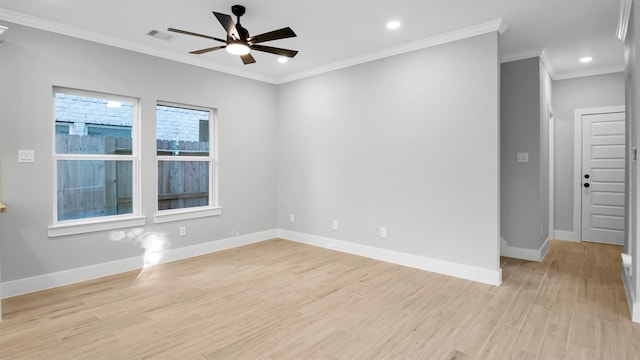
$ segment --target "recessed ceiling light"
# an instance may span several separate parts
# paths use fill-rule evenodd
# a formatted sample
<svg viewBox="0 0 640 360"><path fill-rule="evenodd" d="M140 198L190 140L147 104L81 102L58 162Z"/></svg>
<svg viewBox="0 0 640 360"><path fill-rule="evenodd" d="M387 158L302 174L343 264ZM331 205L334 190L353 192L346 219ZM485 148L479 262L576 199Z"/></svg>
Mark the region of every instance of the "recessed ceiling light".
<svg viewBox="0 0 640 360"><path fill-rule="evenodd" d="M392 30L397 29L401 26L401 23L399 21L395 20L391 21L389 21L386 25L387 28Z"/></svg>
<svg viewBox="0 0 640 360"><path fill-rule="evenodd" d="M286 57L280 57L279 59L278 57L278 62L282 63L283 64L288 62L290 60Z"/></svg>
<svg viewBox="0 0 640 360"><path fill-rule="evenodd" d="M582 63L588 63L592 61L593 60L592 57L586 56L587 57L583 57L578 60Z"/></svg>

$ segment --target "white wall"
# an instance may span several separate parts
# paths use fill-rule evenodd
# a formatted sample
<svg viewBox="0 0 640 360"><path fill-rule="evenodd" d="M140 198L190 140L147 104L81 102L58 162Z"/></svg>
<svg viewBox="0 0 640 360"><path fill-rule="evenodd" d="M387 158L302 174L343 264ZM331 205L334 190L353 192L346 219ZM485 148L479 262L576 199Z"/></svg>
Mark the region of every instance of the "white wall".
<svg viewBox="0 0 640 360"><path fill-rule="evenodd" d="M554 213L555 229L565 232L574 232L573 215L573 198L575 181L573 172L574 158L574 113L575 109L625 105L624 73L609 74L553 81L553 96L552 103L555 119L555 173L554 186L555 190Z"/></svg>
<svg viewBox="0 0 640 360"><path fill-rule="evenodd" d="M550 189L549 179L550 175L549 166L549 122L552 100L552 80L548 71L541 60L539 63L540 103L539 104L540 108L539 113L540 165L539 171L540 183L540 196L538 200L538 209L542 230L542 240L545 241L549 238L549 221L550 199L549 195Z"/></svg>
<svg viewBox="0 0 640 360"><path fill-rule="evenodd" d="M142 182L143 214L148 218L142 234L156 233L168 237L175 248L276 228L276 171L275 166L276 86L119 49L16 25L9 24L10 30L0 48L0 141L3 170L3 199L8 206L8 212L0 217L0 247L3 282L142 255L143 250L131 242L110 240L109 231L51 239L47 237L47 228L52 222L54 192L51 184L53 174L52 147L53 117L52 85L139 97L142 111ZM164 224L154 224L152 219L156 206L157 183L155 157L155 100L161 100L219 108L220 202L224 211L221 216ZM17 164L17 149L34 149L36 162L32 164ZM187 225L187 237L177 237L178 225ZM248 107L245 99L251 100Z"/></svg>
<svg viewBox="0 0 640 360"><path fill-rule="evenodd" d="M499 268L499 150L497 33L493 33L376 61L281 85L278 89L278 226L284 229L494 270ZM388 238L382 239L378 233L381 226L388 227ZM339 220L339 231L331 230L332 220ZM296 214L296 223L289 223L289 214Z"/></svg>
<svg viewBox="0 0 640 360"><path fill-rule="evenodd" d="M638 289L640 289L640 247L638 243L639 236L638 215L638 205L640 201L640 192L638 185L640 178L638 163L629 156L627 158L628 184L627 188L629 201L626 208L627 229L628 235L625 244L625 251L632 255L632 269L630 277L623 273L623 278L633 320L640 323L640 301L638 297ZM629 155L632 148L640 147L640 132L638 109L640 101L640 76L638 72L640 58L636 56L637 43L640 39L638 24L640 24L640 8L635 1L631 11L628 30L625 42L625 85L627 121L627 149Z"/></svg>

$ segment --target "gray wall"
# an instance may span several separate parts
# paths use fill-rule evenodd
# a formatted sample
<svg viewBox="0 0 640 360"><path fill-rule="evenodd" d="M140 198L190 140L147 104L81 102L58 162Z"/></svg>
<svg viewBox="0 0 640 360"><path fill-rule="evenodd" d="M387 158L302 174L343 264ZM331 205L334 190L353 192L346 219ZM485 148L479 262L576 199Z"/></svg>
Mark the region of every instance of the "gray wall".
<svg viewBox="0 0 640 360"><path fill-rule="evenodd" d="M499 268L499 150L497 33L493 33L380 60L285 84L278 88L278 224L280 228L491 269ZM388 239L381 239L378 233L381 226L388 227ZM336 232L331 229L332 220L338 220L340 229ZM289 223L289 214L296 214L296 223Z"/></svg>
<svg viewBox="0 0 640 360"><path fill-rule="evenodd" d="M275 86L81 40L10 24L6 39L0 46L0 148L2 152L3 196L9 210L0 217L0 251L2 258L2 282L141 255L143 250L131 243L110 241L110 232L103 232L51 239L47 237L47 227L52 223L53 195L52 187L53 163L51 158L53 123L52 85L140 97L142 119L142 185L143 215L148 216L144 234L156 233L168 236L174 248L276 228L276 170L275 166L276 92ZM220 202L224 212L221 216L159 225L153 224L152 216L156 207L155 120L155 100L161 100L219 108ZM36 162L32 164L17 164L17 149L34 149ZM178 225L186 225L188 236L177 237ZM251 106L247 106L246 99L251 99Z"/></svg>
<svg viewBox="0 0 640 360"><path fill-rule="evenodd" d="M554 188L555 192L554 213L555 230L573 231L573 195L575 182L573 173L574 159L574 111L577 109L610 106L625 105L624 72L604 75L593 76L564 80L553 81L553 96L552 103L555 121L555 145Z"/></svg>
<svg viewBox="0 0 640 360"><path fill-rule="evenodd" d="M101 232L50 239L46 234L53 217L53 149L52 85L140 97L142 142L142 211L148 222L139 236L156 235L169 237L172 249L278 227L490 269L498 269L499 208L498 67L497 34L493 33L385 59L282 85L276 86L17 25L9 24L11 30L0 47L0 78L5 86L0 86L0 148L2 152L4 200L10 210L0 218L0 250L3 282L138 256L144 251L132 241L111 241L112 232ZM219 108L220 202L224 212L221 216L162 224L153 224L157 190L155 155L155 104L159 100ZM17 149L35 149L35 164L17 164ZM384 240L379 237L379 226L387 226L390 235ZM187 225L187 237L177 237L179 225ZM330 231L333 219L340 221L340 231ZM295 213L298 222L289 225L288 214Z"/></svg>
<svg viewBox="0 0 640 360"><path fill-rule="evenodd" d="M548 200L547 171L543 168L548 167L545 145L548 137L548 129L543 125L545 114L541 109L545 109L549 91L539 58L535 57L501 64L500 134L501 154L500 174L501 194L501 234L509 246L513 247L536 250L540 249L548 235ZM528 153L528 162L516 163L516 153Z"/></svg>

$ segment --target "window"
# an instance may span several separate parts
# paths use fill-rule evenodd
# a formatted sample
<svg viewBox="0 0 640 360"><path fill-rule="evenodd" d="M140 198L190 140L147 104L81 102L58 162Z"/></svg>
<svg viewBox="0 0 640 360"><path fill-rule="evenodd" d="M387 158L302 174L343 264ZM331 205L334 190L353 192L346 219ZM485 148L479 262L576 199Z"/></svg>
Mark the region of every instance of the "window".
<svg viewBox="0 0 640 360"><path fill-rule="evenodd" d="M162 215L191 212L190 217L215 215L220 213L217 202L215 182L216 176L215 146L209 139L215 139L214 133L215 125L215 110L207 108L167 103L158 103L156 107L156 135L158 166L158 214L155 218L157 222L169 221L186 218L184 217L166 217ZM201 212L195 216L193 212Z"/></svg>
<svg viewBox="0 0 640 360"><path fill-rule="evenodd" d="M67 136L70 132L70 128L71 124L62 122L56 122L55 125L55 133L58 134L67 134Z"/></svg>
<svg viewBox="0 0 640 360"><path fill-rule="evenodd" d="M95 125L87 124L87 134L91 136L111 136L117 138L131 138L131 127L116 126L108 125Z"/></svg>
<svg viewBox="0 0 640 360"><path fill-rule="evenodd" d="M55 116L54 132L55 186L56 190L54 223L49 232L50 236L64 235L105 229L104 225L94 229L85 225L95 222L103 223L135 217L139 212L138 149L137 129L138 117L138 103L136 99L98 93L60 88L54 88ZM68 228L73 225L83 225L83 228L77 231ZM116 228L121 226L116 224L105 228Z"/></svg>

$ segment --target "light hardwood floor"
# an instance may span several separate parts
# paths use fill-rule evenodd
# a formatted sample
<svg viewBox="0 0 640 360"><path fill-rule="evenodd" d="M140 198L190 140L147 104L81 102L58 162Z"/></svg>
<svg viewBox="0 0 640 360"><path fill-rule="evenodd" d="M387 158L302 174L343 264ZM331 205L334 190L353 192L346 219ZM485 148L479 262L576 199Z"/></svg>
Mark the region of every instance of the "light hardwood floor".
<svg viewBox="0 0 640 360"><path fill-rule="evenodd" d="M195 258L4 300L3 307L5 319L0 325L0 359L11 359L384 359L640 359L640 324L631 323L620 275L619 247L593 244L552 241L550 252L541 263L502 258L503 285L495 287L281 240L273 240Z"/></svg>

